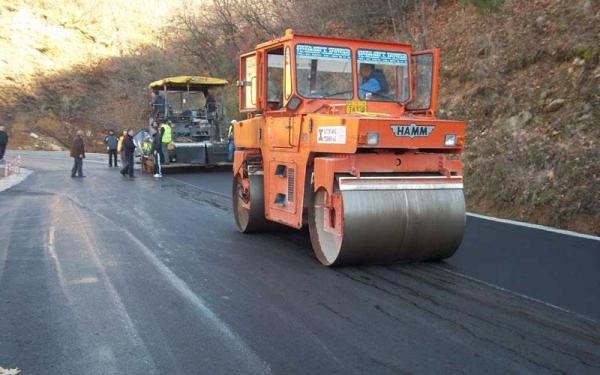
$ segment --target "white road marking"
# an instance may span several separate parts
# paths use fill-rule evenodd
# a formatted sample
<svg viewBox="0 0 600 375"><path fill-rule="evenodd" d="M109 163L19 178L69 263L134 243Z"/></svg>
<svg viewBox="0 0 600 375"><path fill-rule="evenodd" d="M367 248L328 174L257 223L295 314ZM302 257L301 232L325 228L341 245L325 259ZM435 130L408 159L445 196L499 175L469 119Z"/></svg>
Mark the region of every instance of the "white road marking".
<svg viewBox="0 0 600 375"><path fill-rule="evenodd" d="M472 213L468 212L467 215L473 217L486 220L519 226L535 229L542 230L555 233L565 235L582 238L590 240L600 241L600 237L566 230L535 224L493 217Z"/></svg>
<svg viewBox="0 0 600 375"><path fill-rule="evenodd" d="M147 247L135 236L126 229L122 229L125 234L132 240L152 264L175 289L187 300L200 311L203 317L208 318L221 334L229 340L232 346L236 348L236 352L242 353L246 362L250 363L254 368L254 372L262 374L271 373L271 367L263 360L245 343L243 339L232 330L227 323L222 320L211 310L206 301L192 291L186 283L180 278L168 267ZM247 373L250 371L243 371Z"/></svg>
<svg viewBox="0 0 600 375"><path fill-rule="evenodd" d="M6 242L6 245L0 247L0 279L1 281L4 270L5 265L8 254L8 250L10 245L10 240L3 241L5 240L3 239L0 243L5 242Z"/></svg>
<svg viewBox="0 0 600 375"><path fill-rule="evenodd" d="M113 284L104 265L101 260L95 245L97 242L94 236L94 231L97 229L92 226L81 227L80 233L85 244L83 251L87 251L95 267L99 272L101 281L116 311L116 314L122 325L125 331L125 337L127 337L132 347L131 350L136 355L138 360L148 365L151 370L146 373L159 373L153 358L139 334L136 327L123 302L119 294ZM106 368L106 373L118 373L118 364L112 354L112 349L109 356L106 352L100 351L96 353L98 360L109 360L109 362L101 362L103 366L111 366ZM86 221L81 211L76 210L75 214L80 217L81 223Z"/></svg>
<svg viewBox="0 0 600 375"><path fill-rule="evenodd" d="M89 284L97 283L99 281L97 277L91 276L87 276L89 277L83 277L69 282L70 285Z"/></svg>
<svg viewBox="0 0 600 375"><path fill-rule="evenodd" d="M49 228L48 234L46 239L46 243L47 249L49 254L52 259L56 269L61 289L66 298L69 305L73 304L72 303L73 299L67 287L67 283L64 274L63 270L55 250L55 228L52 224Z"/></svg>

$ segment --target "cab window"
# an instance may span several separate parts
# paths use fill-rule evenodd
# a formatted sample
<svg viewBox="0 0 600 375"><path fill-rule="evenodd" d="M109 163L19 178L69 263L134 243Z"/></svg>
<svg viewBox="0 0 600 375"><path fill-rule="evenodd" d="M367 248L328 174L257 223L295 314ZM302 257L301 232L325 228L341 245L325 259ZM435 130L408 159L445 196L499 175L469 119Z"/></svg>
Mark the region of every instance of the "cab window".
<svg viewBox="0 0 600 375"><path fill-rule="evenodd" d="M240 87L240 95L241 99L240 103L241 107L240 110L245 111L255 110L257 105L257 59L255 54L253 54L248 56L242 57L241 63L242 73L241 78L237 85Z"/></svg>
<svg viewBox="0 0 600 375"><path fill-rule="evenodd" d="M426 110L430 109L432 101L433 76L434 58L433 53L420 53L412 56L412 73L414 81L413 88L413 100L408 104L407 109L412 110Z"/></svg>
<svg viewBox="0 0 600 375"><path fill-rule="evenodd" d="M276 110L282 108L283 104L283 48L267 52L267 105L269 110Z"/></svg>
<svg viewBox="0 0 600 375"><path fill-rule="evenodd" d="M289 99L292 93L292 83L291 66L291 62L290 51L289 47L286 47L285 52L285 97L286 101Z"/></svg>
<svg viewBox="0 0 600 375"><path fill-rule="evenodd" d="M404 102L408 100L410 96L409 82L408 55L402 52L364 49L357 49L357 55L359 98L363 100Z"/></svg>
<svg viewBox="0 0 600 375"><path fill-rule="evenodd" d="M349 99L353 98L352 59L351 50L347 48L328 46L323 46L303 44L298 44L295 49L296 57L296 90L302 96L307 98L330 99Z"/></svg>

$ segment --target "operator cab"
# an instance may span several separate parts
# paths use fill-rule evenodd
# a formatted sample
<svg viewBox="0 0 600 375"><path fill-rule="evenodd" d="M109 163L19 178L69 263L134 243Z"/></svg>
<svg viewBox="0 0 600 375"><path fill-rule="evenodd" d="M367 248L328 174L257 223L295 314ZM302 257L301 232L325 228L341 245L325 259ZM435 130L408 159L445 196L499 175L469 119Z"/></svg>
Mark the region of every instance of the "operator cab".
<svg viewBox="0 0 600 375"><path fill-rule="evenodd" d="M258 45L254 51L241 56L239 81L240 109L249 118L235 123L232 197L237 228L245 233L267 230L271 221L296 228L308 226L315 256L325 265L438 260L451 256L460 244L464 230L465 212L461 161L455 156L463 151L465 122L435 118L438 62L438 50L415 52L408 44L299 35L288 31L284 37Z"/></svg>
<svg viewBox="0 0 600 375"><path fill-rule="evenodd" d="M228 121L225 109L225 92L224 88L228 83L225 79L199 76L176 76L162 79L151 83L148 88L152 91L151 115L148 125L170 123L171 142L161 140L167 144L167 153L163 152L166 163L161 168L189 166L211 166L228 164L228 148L227 129ZM152 170L153 160L150 134L148 130L141 130L136 137L141 144L143 152L142 163L145 169Z"/></svg>
<svg viewBox="0 0 600 375"><path fill-rule="evenodd" d="M192 76L169 77L152 83L148 86L153 92L154 99L151 105L151 115L156 123L160 124L167 121L171 121L174 139L186 139L190 141L221 140L226 138L226 126L224 126L225 110L223 103L223 87L227 85L227 81L216 78ZM162 99L156 99L156 95L160 95Z"/></svg>
<svg viewBox="0 0 600 375"><path fill-rule="evenodd" d="M289 29L283 38L259 45L256 51L241 56L239 85L240 91L240 110L251 114L269 111L282 111L298 113L319 111L341 107L347 107L347 103L359 103L360 112L376 112L399 116L407 111L434 114L437 86L438 50L415 52L406 44L295 35Z"/></svg>

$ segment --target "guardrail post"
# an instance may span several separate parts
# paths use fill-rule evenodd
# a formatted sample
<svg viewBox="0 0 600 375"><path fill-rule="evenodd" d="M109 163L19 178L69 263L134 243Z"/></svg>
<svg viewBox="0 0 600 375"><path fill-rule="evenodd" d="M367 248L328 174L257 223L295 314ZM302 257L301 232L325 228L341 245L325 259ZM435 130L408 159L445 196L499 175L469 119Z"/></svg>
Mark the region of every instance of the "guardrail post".
<svg viewBox="0 0 600 375"><path fill-rule="evenodd" d="M15 165L16 165L15 169L15 173L20 174L21 163L22 161L20 153L16 158L16 162Z"/></svg>

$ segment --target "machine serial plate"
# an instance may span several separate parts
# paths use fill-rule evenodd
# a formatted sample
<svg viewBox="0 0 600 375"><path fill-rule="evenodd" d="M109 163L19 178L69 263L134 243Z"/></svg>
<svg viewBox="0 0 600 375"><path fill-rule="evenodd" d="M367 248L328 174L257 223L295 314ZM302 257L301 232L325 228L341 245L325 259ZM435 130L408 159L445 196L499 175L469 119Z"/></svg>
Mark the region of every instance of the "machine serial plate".
<svg viewBox="0 0 600 375"><path fill-rule="evenodd" d="M346 128L343 126L320 126L317 130L317 143L324 144L346 144Z"/></svg>

